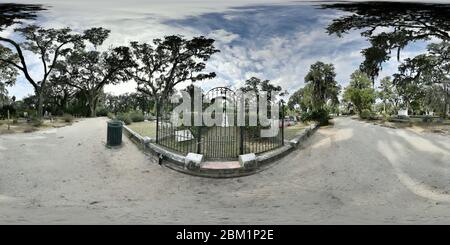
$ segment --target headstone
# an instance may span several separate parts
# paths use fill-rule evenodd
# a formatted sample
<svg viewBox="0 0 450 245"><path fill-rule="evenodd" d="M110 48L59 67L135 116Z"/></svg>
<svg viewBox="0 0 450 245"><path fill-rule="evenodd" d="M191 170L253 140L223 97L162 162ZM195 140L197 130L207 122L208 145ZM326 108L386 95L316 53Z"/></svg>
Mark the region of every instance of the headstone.
<svg viewBox="0 0 450 245"><path fill-rule="evenodd" d="M194 139L193 135L190 130L177 130L179 131L175 131L175 138L177 142L189 141L190 140Z"/></svg>
<svg viewBox="0 0 450 245"><path fill-rule="evenodd" d="M408 116L408 110L406 109L400 109L402 110L398 110L398 116Z"/></svg>

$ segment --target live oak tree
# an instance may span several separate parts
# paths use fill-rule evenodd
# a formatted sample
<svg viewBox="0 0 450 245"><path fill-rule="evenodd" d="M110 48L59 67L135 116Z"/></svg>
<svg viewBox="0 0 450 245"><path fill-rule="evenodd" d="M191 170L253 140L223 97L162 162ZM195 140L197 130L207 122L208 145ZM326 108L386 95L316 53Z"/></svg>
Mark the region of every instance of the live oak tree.
<svg viewBox="0 0 450 245"><path fill-rule="evenodd" d="M6 86L5 84L0 82L0 108L4 106L7 102L9 98L8 97L8 89L7 91Z"/></svg>
<svg viewBox="0 0 450 245"><path fill-rule="evenodd" d="M302 112L306 112L313 109L312 102L312 97L311 92L312 94L312 88L311 84L306 84L304 87L299 89L293 93L290 97L288 101L288 108L294 111L297 104Z"/></svg>
<svg viewBox="0 0 450 245"><path fill-rule="evenodd" d="M255 93L258 96L260 92L264 92L267 93L267 97L268 101L272 100L271 96L272 92L275 95L283 96L287 94L287 91L283 91L282 87L278 85L274 85L270 80L262 80L259 78L255 77L251 77L251 78L245 81L245 86L241 88L241 91L246 92L251 91Z"/></svg>
<svg viewBox="0 0 450 245"><path fill-rule="evenodd" d="M45 100L55 113L58 114L68 113L71 102L75 102L74 98L80 91L80 90L70 85L65 81L57 79L55 80L51 78L50 79L51 86L48 86L46 92L46 98Z"/></svg>
<svg viewBox="0 0 450 245"><path fill-rule="evenodd" d="M450 77L450 44L447 42L428 44L428 53L419 55L413 58L408 58L399 67L399 72L394 75L394 82L406 106L418 108L421 104L428 108L441 108L440 111L444 117L447 117L449 98L449 92L448 85ZM429 96L434 96L433 100L428 99ZM435 106L440 101L441 106ZM429 104L425 103L427 100Z"/></svg>
<svg viewBox="0 0 450 245"><path fill-rule="evenodd" d="M127 93L118 95L106 94L105 97L104 105L110 112L114 113L118 113L120 112L124 113L135 110L140 110L144 112L150 112L154 105L154 101L148 99L148 96L144 94L136 92L131 93Z"/></svg>
<svg viewBox="0 0 450 245"><path fill-rule="evenodd" d="M173 35L164 37L164 39L156 39L151 43L145 43L131 42L131 48L133 59L136 63L134 67L128 70L129 75L137 82L137 90L145 94L155 101L156 110L159 111L161 103L164 99L168 99L169 95L173 92L175 86L183 82L194 82L214 78L216 74L213 72L204 72L206 66L205 62L209 60L211 56L219 51L214 46L214 39L205 38L203 36L187 39L181 36Z"/></svg>
<svg viewBox="0 0 450 245"><path fill-rule="evenodd" d="M6 64L2 62L0 62L0 104L1 114L5 114L5 110L9 110L9 108L5 108L3 107L9 105L9 101L10 99L8 95L7 85L8 86L15 84L17 73L16 69L13 68ZM12 60L16 60L17 57L13 54L11 50L5 47L0 46L0 55L3 55L3 58L7 58Z"/></svg>
<svg viewBox="0 0 450 245"><path fill-rule="evenodd" d="M262 92L266 93L267 103L268 101L267 107L267 111L270 113L271 103L276 98L272 98L272 96L282 96L287 95L287 91L282 91L282 87L278 85L274 85L270 80L263 80L259 78L255 77L251 77L245 81L245 85L240 89L243 93L250 92L254 93L255 97L253 102L255 102L257 106L256 109L256 115L260 115L260 111L259 104L261 91ZM251 100L251 98L248 99Z"/></svg>
<svg viewBox="0 0 450 245"><path fill-rule="evenodd" d="M431 57L433 57L433 66L437 73L435 75L437 79L434 81L435 87L429 90L432 95L441 94L443 95L436 98L443 97L444 99L444 103L443 114L444 118L448 118L450 98L450 42L445 42L429 44L428 50ZM439 89L443 90L440 94ZM434 101L430 101L431 103Z"/></svg>
<svg viewBox="0 0 450 245"><path fill-rule="evenodd" d="M93 28L84 32L84 37L88 40L86 45L80 45L68 51L64 59L57 63L57 71L52 78L52 80L61 82L78 89L86 97L89 108L89 114L92 118L96 116L96 110L99 97L103 91L104 86L110 84L116 84L128 80L128 76L126 70L135 64L132 59L130 48L122 46L109 49L105 51L99 51L98 46L102 45L109 35L109 30L101 28Z"/></svg>
<svg viewBox="0 0 450 245"><path fill-rule="evenodd" d="M0 31L2 31L8 27L20 23L24 20L29 20L33 19L38 16L35 14L40 11L45 10L42 5L32 4L0 3ZM7 63L0 61L0 105L2 106L9 101L8 92L6 86L15 84L16 78L18 74L16 69ZM0 45L0 55L3 59L7 59L15 63L19 62L18 61L18 56L12 52L12 50L4 46Z"/></svg>
<svg viewBox="0 0 450 245"><path fill-rule="evenodd" d="M335 19L327 28L328 34L334 34L341 36L352 30L362 30L361 35L369 41L371 46L361 51L365 58L361 66L361 70L368 74L374 85L374 80L378 75L382 67L382 63L390 59L392 52L396 53L397 60L400 60L400 54L402 49L412 42L434 38L444 41L450 41L450 4L433 4L390 2L362 2L358 3L339 3L323 4L322 7L326 9L332 9L344 11L350 13Z"/></svg>
<svg viewBox="0 0 450 245"><path fill-rule="evenodd" d="M12 50L8 48L0 45L0 84L7 85L13 85L15 82L18 74L17 70L6 62L2 62L1 60L8 60L12 62L18 62L18 56L11 51Z"/></svg>
<svg viewBox="0 0 450 245"><path fill-rule="evenodd" d="M77 46L82 45L82 40L85 35L73 34L70 28L55 29L51 28L47 29L34 25L30 25L25 27L15 29L15 32L22 36L23 41L16 41L12 39L0 36L0 50L0 65L7 65L17 70L22 73L27 81L33 86L37 100L37 116L42 118L43 112L43 103L45 90L48 83L48 79L54 70L55 66L59 59L63 56L70 50L70 46ZM38 78L32 76L29 62L30 56L23 54L26 50L37 56L41 63L42 75ZM1 45L8 45L11 49ZM14 54L10 54L12 49Z"/></svg>
<svg viewBox="0 0 450 245"><path fill-rule="evenodd" d="M0 31L14 24L17 24L24 20L29 20L33 19L37 17L37 12L45 10L44 6L37 4L27 4L5 3L0 3Z"/></svg>

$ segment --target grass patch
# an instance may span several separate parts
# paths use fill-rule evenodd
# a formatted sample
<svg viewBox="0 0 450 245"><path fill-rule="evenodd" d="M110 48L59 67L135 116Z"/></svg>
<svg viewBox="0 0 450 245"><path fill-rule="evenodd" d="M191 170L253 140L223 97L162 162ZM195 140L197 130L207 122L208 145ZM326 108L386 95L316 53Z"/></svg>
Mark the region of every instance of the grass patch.
<svg viewBox="0 0 450 245"><path fill-rule="evenodd" d="M9 121L10 126L8 130L8 120L0 120L0 134L5 134L24 133L28 133L40 130L44 130L50 128L58 128L66 126L71 124L71 122L66 122L65 118L59 117L52 121L48 120L43 120L39 121L35 120L32 120L28 123L27 120L22 118Z"/></svg>
<svg viewBox="0 0 450 245"><path fill-rule="evenodd" d="M148 137L155 138L156 136L156 121L152 121L144 122L146 121L142 122L136 122L132 123L129 125L127 125L128 127L140 135L144 137L146 136Z"/></svg>
<svg viewBox="0 0 450 245"><path fill-rule="evenodd" d="M284 134L285 140L290 140L292 139L298 134L305 128L310 125L299 122L296 122L298 123L292 126L286 127L284 129Z"/></svg>
<svg viewBox="0 0 450 245"><path fill-rule="evenodd" d="M361 121L390 128L394 128L394 129L398 128L411 129L417 132L426 132L437 133L445 135L450 135L450 119L442 120L444 121L438 122L436 118L431 122L424 122L421 118L415 117L411 117L404 121L405 122L399 121L387 121L379 119L375 120L370 120L358 119Z"/></svg>

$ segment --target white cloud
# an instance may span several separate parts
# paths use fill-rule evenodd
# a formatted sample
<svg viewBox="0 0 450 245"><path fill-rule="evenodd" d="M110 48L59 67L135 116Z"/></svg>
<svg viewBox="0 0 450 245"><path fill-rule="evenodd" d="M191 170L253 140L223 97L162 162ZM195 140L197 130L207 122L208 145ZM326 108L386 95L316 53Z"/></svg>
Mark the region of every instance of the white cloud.
<svg viewBox="0 0 450 245"><path fill-rule="evenodd" d="M206 35L217 40L217 45L221 52L215 55L208 63L208 70L216 72L217 78L199 83L205 88L216 86L241 86L245 80L252 76L257 76L263 79L270 79L284 88L292 91L304 85L304 78L311 64L319 60L335 64L338 81L345 86L350 75L359 65L362 60L360 50L368 45L360 36L358 32L353 32L341 38L330 36L323 29L338 13L331 11L321 11L319 16L313 16L320 13L306 8L298 8L298 2L267 0L250 0L214 1L198 0L194 1L178 0L133 0L129 1L81 0L71 2L54 0L33 1L51 6L37 21L44 26L59 27L69 26L76 30L81 30L94 26L102 26L112 30L111 35L105 45L125 45L134 40L148 42L155 38L171 34L180 34L190 37L196 35ZM135 91L136 83L129 82L118 85L105 87L105 91L117 94ZM10 92L20 98L33 91L22 78L18 82L17 88L11 88ZM389 61L382 72L383 76L395 71L396 65L394 61ZM39 60L35 59L29 64L35 64L32 73L34 77L40 77ZM199 22L196 26L189 22L175 24L166 22L174 20L186 20L190 18ZM273 11L255 8L264 4L280 8ZM213 12L224 18L217 20L208 18ZM403 57L415 54L413 50L406 50ZM304 22L289 23L295 18ZM19 0L30 4L33 0ZM314 24L314 28L307 26Z"/></svg>
<svg viewBox="0 0 450 245"><path fill-rule="evenodd" d="M210 38L217 40L217 42L221 42L222 44L226 44L230 43L235 40L239 38L239 35L229 32L226 31L222 29L218 29L213 31L206 35Z"/></svg>

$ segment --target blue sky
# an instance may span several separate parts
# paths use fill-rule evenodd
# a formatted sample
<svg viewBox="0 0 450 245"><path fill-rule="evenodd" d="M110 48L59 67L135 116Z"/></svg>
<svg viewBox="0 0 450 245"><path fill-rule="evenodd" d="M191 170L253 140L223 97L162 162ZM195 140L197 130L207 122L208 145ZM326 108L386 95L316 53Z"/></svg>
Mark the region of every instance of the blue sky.
<svg viewBox="0 0 450 245"><path fill-rule="evenodd" d="M325 28L333 19L346 13L330 10L319 9L317 4L308 2L272 1L261 1L249 0L245 1L155 0L134 0L125 2L100 0L94 1L81 0L69 2L69 1L44 0L42 1L20 1L27 3L41 3L50 7L48 11L42 12L36 22L41 25L51 27L60 27L69 26L75 30L81 30L94 26L102 26L112 30L111 37L105 45L125 45L129 42L135 40L147 42L164 35L179 34L189 37L203 35L216 39L216 45L221 51L208 62L208 70L216 72L218 76L215 79L198 83L205 89L215 86L240 87L246 79L254 76L270 80L291 92L304 86L304 78L311 64L319 60L328 63L333 63L336 68L338 82L343 86L347 84L351 73L358 68L362 60L360 50L370 45L356 31L339 38L325 34ZM32 87L21 77L16 85L9 89L11 94L19 98L33 93ZM106 87L104 91L116 94L135 91L136 84L131 81L120 85ZM409 46L402 54L402 58L414 56L424 51L425 43L417 43ZM398 64L394 59L385 64L381 76L391 75L395 71ZM33 70L33 75L37 78L40 74L40 66L37 58L33 59L29 56ZM15 35L8 30L2 35Z"/></svg>

